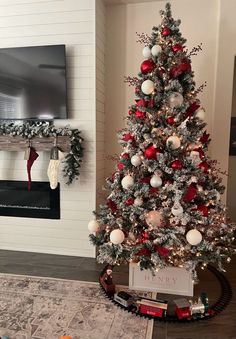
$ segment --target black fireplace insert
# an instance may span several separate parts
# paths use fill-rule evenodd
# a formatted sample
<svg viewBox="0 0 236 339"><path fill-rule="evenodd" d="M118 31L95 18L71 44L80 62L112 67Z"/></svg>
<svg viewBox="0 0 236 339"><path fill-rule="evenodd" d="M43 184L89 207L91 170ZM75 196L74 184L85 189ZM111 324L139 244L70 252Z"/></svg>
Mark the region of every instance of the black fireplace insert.
<svg viewBox="0 0 236 339"><path fill-rule="evenodd" d="M49 182L32 182L31 190L28 191L27 181L12 181L0 180L0 216L26 217L33 218L60 219L60 186L58 183L57 189L51 190Z"/></svg>

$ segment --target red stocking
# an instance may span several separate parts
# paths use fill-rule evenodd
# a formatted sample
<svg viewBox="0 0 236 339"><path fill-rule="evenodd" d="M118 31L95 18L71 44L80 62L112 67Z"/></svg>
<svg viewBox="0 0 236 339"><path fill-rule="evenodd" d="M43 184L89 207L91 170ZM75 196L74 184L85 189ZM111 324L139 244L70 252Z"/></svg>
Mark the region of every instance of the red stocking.
<svg viewBox="0 0 236 339"><path fill-rule="evenodd" d="M27 165L28 181L28 191L32 190L31 189L31 168L34 162L38 157L39 156L36 152L34 148L30 147L30 152L29 159L27 161Z"/></svg>

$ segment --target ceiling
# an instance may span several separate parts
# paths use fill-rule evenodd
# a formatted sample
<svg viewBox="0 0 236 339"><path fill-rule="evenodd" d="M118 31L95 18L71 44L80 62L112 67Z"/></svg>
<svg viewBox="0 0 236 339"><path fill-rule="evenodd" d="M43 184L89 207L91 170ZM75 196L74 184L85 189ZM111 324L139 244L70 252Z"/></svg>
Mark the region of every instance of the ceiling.
<svg viewBox="0 0 236 339"><path fill-rule="evenodd" d="M148 2L159 1L163 1L161 0L104 0L105 4L109 6L110 5L115 5L133 3L141 3Z"/></svg>

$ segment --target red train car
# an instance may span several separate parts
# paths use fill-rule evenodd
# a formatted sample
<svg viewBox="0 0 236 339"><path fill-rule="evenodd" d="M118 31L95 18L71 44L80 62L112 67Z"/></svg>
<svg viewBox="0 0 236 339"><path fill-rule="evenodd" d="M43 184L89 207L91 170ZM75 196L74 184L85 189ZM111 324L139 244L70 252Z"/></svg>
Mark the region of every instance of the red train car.
<svg viewBox="0 0 236 339"><path fill-rule="evenodd" d="M176 304L176 307L175 312L179 320L186 319L190 319L191 317L191 310L190 306L191 306L189 301L183 298L175 300L174 299L174 303Z"/></svg>
<svg viewBox="0 0 236 339"><path fill-rule="evenodd" d="M102 285L106 292L110 294L114 294L115 292L115 285L113 284L112 275L112 269L113 269L111 265L107 265L102 272L99 278L99 281L101 285Z"/></svg>
<svg viewBox="0 0 236 339"><path fill-rule="evenodd" d="M138 306L139 313L144 314L150 315L152 316L161 318L166 316L167 310L167 301L159 300L152 300L146 299L142 299L137 301L136 302L136 303Z"/></svg>

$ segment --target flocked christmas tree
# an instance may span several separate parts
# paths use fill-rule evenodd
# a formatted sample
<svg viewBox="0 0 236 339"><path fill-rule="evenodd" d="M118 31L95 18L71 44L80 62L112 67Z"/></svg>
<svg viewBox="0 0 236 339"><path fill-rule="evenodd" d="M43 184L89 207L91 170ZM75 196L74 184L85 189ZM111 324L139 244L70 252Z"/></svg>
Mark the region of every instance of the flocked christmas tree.
<svg viewBox="0 0 236 339"><path fill-rule="evenodd" d="M128 77L126 81L135 86L135 103L130 108L127 118L127 127L118 133L119 141L123 148L116 166L116 170L111 177L106 179L106 185L109 192L105 205L101 206L96 218L89 223L90 239L99 249L98 261L113 264L125 262L137 262L141 269L150 269L154 271L167 266L184 267L191 271L196 278L196 268L199 264L203 267L212 262L222 271L225 262L229 262L231 255L234 251L232 243L235 226L227 221L225 208L219 199L224 190L216 163L206 155L209 142L209 135L205 129L206 125L204 121L205 113L197 96L204 86L195 89L194 75L191 69L191 56L201 49L201 45L188 52L185 47L185 41L179 30L180 20L175 21L171 14L170 4L166 4L166 11L161 11L162 23L157 27L153 27L151 37L141 33L138 40L146 45L142 52L145 59L141 65L141 72L134 78Z"/></svg>

